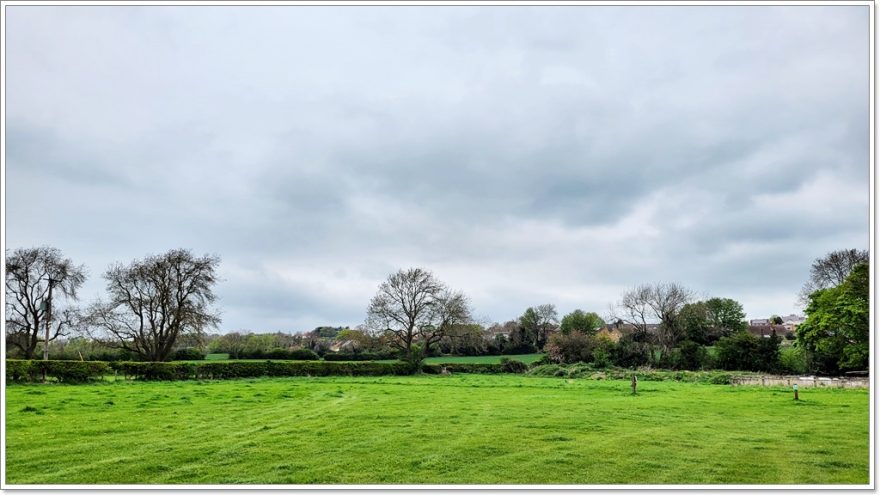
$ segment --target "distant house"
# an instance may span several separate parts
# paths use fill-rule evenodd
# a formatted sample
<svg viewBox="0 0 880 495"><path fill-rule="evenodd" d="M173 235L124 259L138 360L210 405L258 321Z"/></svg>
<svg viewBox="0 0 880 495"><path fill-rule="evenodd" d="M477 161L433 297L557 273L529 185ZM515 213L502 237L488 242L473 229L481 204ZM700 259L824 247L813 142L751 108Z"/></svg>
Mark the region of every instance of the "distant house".
<svg viewBox="0 0 880 495"><path fill-rule="evenodd" d="M783 319L783 326L785 326L788 332L794 332L799 325L806 321L805 317L798 315L792 314L781 318Z"/></svg>
<svg viewBox="0 0 880 495"><path fill-rule="evenodd" d="M749 322L750 326L763 326L770 325L770 320L768 319L754 319Z"/></svg>
<svg viewBox="0 0 880 495"><path fill-rule="evenodd" d="M783 325L773 325L769 324L763 325L756 325L750 324L748 330L748 332L758 337L767 338L771 337L774 331L781 338L791 332Z"/></svg>

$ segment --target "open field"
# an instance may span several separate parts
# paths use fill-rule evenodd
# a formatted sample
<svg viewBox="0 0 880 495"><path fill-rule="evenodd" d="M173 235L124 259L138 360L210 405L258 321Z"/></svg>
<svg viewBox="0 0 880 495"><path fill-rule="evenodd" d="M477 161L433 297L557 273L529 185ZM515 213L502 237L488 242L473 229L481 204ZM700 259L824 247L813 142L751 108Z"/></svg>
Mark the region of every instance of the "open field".
<svg viewBox="0 0 880 495"><path fill-rule="evenodd" d="M12 385L7 388L7 484L66 483L386 483L638 483L741 483L868 483L868 390L817 389L802 393L802 401L794 403L789 390L664 382L640 382L638 396L630 396L629 382L574 380L508 375L455 375L451 376L290 378L189 382L123 382L83 385Z"/></svg>

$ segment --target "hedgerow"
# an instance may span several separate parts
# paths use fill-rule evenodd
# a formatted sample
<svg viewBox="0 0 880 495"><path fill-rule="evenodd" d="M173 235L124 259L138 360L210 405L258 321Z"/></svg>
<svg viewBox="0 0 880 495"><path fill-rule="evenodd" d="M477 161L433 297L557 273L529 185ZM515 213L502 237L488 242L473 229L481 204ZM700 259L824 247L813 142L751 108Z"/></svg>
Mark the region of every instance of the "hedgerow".
<svg viewBox="0 0 880 495"><path fill-rule="evenodd" d="M198 363L146 363L126 362L112 363L112 367L124 376L145 380L225 379L234 378L297 376L363 376L406 375L414 373L412 367L405 363L342 362L300 361L250 361L216 362L207 361Z"/></svg>
<svg viewBox="0 0 880 495"><path fill-rule="evenodd" d="M6 360L6 378L8 382L23 381L36 381L44 376L52 378L60 382L69 383L78 383L102 377L104 375L111 373L108 363L95 361L78 361L56 360L43 361L33 360Z"/></svg>

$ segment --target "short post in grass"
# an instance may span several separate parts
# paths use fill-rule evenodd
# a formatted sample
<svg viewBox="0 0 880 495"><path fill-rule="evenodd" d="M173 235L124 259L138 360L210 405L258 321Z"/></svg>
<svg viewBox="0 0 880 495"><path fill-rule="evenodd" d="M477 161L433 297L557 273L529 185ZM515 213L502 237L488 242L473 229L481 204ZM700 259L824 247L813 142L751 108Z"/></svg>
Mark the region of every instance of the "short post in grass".
<svg viewBox="0 0 880 495"><path fill-rule="evenodd" d="M637 378L635 374L633 374L631 379L632 395L636 395L637 393Z"/></svg>
<svg viewBox="0 0 880 495"><path fill-rule="evenodd" d="M794 393L794 400L797 401L799 400L798 393L798 385L796 384L795 383L793 387Z"/></svg>

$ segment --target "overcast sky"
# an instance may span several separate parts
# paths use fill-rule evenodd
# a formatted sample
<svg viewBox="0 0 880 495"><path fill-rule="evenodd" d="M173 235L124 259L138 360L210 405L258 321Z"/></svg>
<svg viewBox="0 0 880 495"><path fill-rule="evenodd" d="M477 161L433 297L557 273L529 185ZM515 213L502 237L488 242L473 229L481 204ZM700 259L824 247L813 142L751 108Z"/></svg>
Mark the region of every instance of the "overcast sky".
<svg viewBox="0 0 880 495"><path fill-rule="evenodd" d="M625 288L642 282L679 281L704 296L732 297L742 302L750 319L800 311L795 300L813 259L835 249L869 247L869 11L868 6L802 7L369 7L6 7L6 244L11 248L50 244L89 269L81 298L86 302L103 294L106 265L180 247L222 256L218 306L224 318L220 330L305 331L319 325L358 325L379 282L396 269L420 265L470 296L476 314L491 322L516 318L528 306L554 302L562 315L576 308L604 313Z"/></svg>

